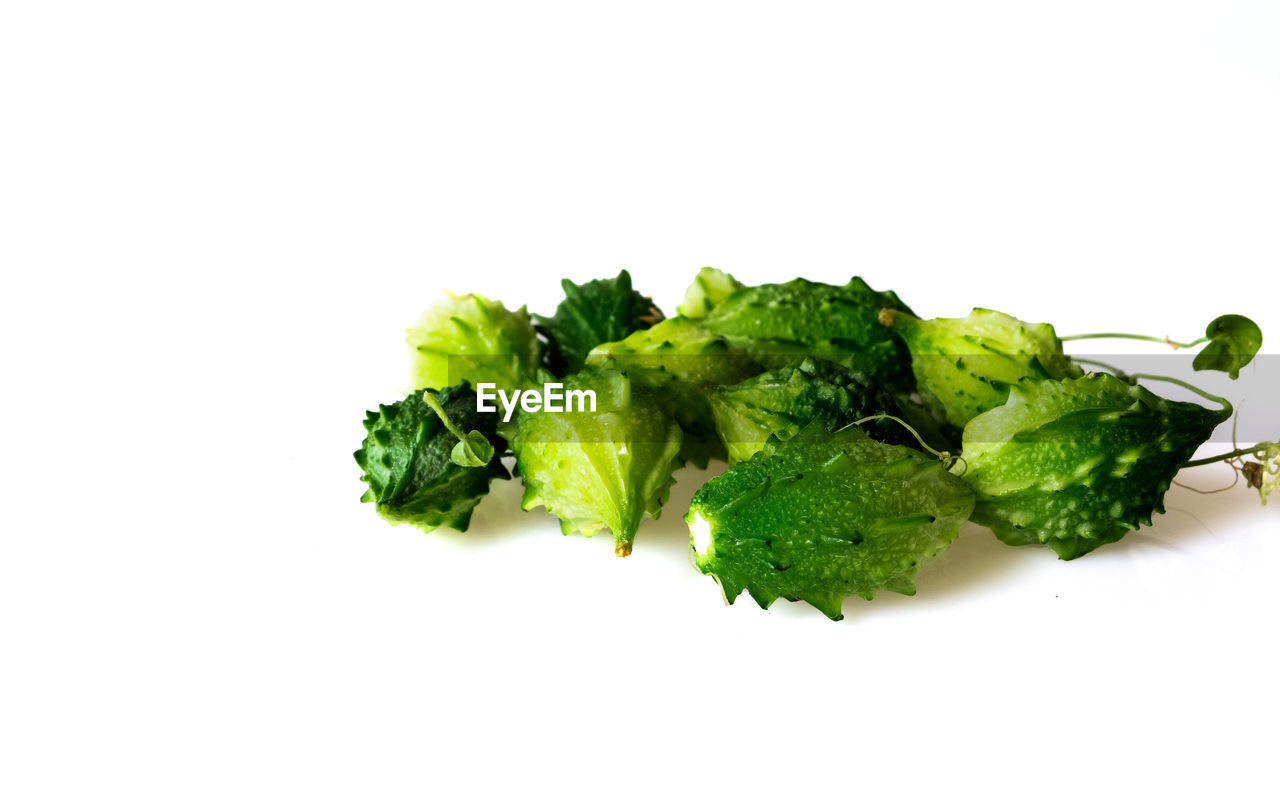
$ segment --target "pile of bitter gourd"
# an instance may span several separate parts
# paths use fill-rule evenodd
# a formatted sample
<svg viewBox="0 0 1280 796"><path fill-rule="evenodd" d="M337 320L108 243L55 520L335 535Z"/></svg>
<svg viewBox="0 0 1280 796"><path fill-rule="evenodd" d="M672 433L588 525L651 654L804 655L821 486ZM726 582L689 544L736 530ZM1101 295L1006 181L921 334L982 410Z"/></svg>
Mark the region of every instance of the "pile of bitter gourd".
<svg viewBox="0 0 1280 796"><path fill-rule="evenodd" d="M667 318L633 287L628 273L579 285L564 280L565 298L551 316L535 316L474 294L441 298L409 331L412 394L367 414L365 442L355 455L368 488L363 498L393 523L464 530L493 479L522 478L525 510L541 505L559 518L564 534L611 530L618 556L628 556L644 515L659 516L678 468L726 459L730 468L699 488L687 512L694 563L718 582L730 604L744 589L764 608L778 598L805 601L838 620L847 594L870 599L878 589L912 595L917 567L947 549L967 520L987 527L1009 545L1046 545L1064 559L1075 558L1150 523L1179 468L1215 460L1229 460L1265 498L1276 488L1280 444L1265 444L1194 462L1195 451L1233 412L1228 403L1184 383L1214 406L1164 399L1137 383L1156 377L1084 369L1065 354L1053 327L980 308L963 318L920 319L892 292L875 291L858 277L841 286L797 280L747 287L717 269L701 270L675 316ZM492 384L501 390L536 389L548 382L595 396L593 411L479 412L473 385ZM1210 323L1194 366L1237 374L1261 346L1261 331L1249 319L1229 314Z"/></svg>

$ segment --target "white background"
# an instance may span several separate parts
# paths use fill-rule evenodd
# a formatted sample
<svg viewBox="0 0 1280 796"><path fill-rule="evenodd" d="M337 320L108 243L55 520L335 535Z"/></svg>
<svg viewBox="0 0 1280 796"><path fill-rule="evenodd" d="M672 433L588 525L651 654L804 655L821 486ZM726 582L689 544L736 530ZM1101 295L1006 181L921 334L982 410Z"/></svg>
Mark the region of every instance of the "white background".
<svg viewBox="0 0 1280 796"><path fill-rule="evenodd" d="M848 601L840 624L803 605L724 607L714 582L690 568L681 516L700 474L686 471L662 520L643 525L631 559L615 560L608 539L562 538L551 517L518 511L518 484L496 488L465 535L387 526L364 504L353 459L363 412L405 388L404 329L443 287L552 311L561 279L613 275L621 265L670 312L699 265L720 264L747 282L863 276L932 317L989 305L1072 332L1120 330L1194 337L1219 312L1244 312L1280 335L1280 12L1274 3L477 4L473 3L8 3L0 13L0 316L5 366L0 567L0 790L12 794L154 793L1097 792L1273 792L1280 663L1276 645L1280 512L1244 489L1207 497L1175 488L1157 525L1078 561L1062 564L1048 550L1004 547L975 525L919 577L919 596ZM1186 476L1201 487L1229 482L1228 470Z"/></svg>

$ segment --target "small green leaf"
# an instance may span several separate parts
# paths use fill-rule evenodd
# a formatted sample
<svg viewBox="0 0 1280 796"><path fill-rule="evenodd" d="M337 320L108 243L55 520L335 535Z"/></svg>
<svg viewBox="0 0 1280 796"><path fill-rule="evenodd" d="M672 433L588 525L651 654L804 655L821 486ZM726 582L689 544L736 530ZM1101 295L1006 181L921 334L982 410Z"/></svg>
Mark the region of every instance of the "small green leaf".
<svg viewBox="0 0 1280 796"><path fill-rule="evenodd" d="M1238 379L1240 369L1248 364L1261 347L1262 333L1257 324L1249 318L1239 315L1224 315L1212 321L1206 329L1206 336L1210 342L1196 357L1193 363L1194 371L1215 370L1227 373L1231 379Z"/></svg>
<svg viewBox="0 0 1280 796"><path fill-rule="evenodd" d="M476 430L465 432L451 420L435 396L429 391L424 391L423 395L424 401L436 414L438 418L448 431L460 441L452 448L450 456L452 462L461 467L479 467L487 465L492 459L495 450L483 433Z"/></svg>
<svg viewBox="0 0 1280 796"><path fill-rule="evenodd" d="M481 467L486 465L491 461L494 454L493 446L480 431L472 430L466 434L465 439L456 443L451 452L451 459L454 464L463 467Z"/></svg>

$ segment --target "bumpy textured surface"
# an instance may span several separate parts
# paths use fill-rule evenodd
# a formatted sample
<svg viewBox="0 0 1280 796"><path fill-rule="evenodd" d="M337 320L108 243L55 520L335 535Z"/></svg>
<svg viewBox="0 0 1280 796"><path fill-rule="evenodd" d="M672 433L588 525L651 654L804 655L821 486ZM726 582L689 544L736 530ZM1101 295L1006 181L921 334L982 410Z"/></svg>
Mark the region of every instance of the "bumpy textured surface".
<svg viewBox="0 0 1280 796"><path fill-rule="evenodd" d="M496 415L475 413L475 393L464 384L434 393L448 416L458 427L481 432L494 447L495 455L486 467L460 467L451 460L451 451L458 441L423 399L423 389L394 404L381 405L377 412L368 412L364 424L367 434L361 449L353 454L364 473L361 480L369 485L361 501L375 503L380 514L391 523L408 523L428 531L444 525L465 532L474 508L488 491L491 479L511 477L498 459L507 446L495 430Z"/></svg>
<svg viewBox="0 0 1280 796"><path fill-rule="evenodd" d="M913 595L917 568L949 546L974 507L972 490L938 463L911 449L878 443L853 427L834 433L815 422L787 441L771 440L760 453L703 486L696 494L688 515L696 567L719 582L730 604L744 589L765 609L778 598L807 601L832 619L840 619L843 598L851 593L871 600L878 589Z"/></svg>
<svg viewBox="0 0 1280 796"><path fill-rule="evenodd" d="M612 529L617 555L628 556L638 527L645 513L658 517L668 495L682 440L681 428L659 408L653 395L620 372L588 366L564 381L564 390L595 390L597 411L520 413L511 441L525 489L522 507L527 510L540 505L559 518L563 534L579 532L588 537L605 528Z"/></svg>
<svg viewBox="0 0 1280 796"><path fill-rule="evenodd" d="M711 332L689 318L675 317L661 322L650 329L639 331L622 340L598 346L587 358L591 364L612 366L628 374L634 382L650 389L664 410L678 422L686 434L680 457L698 467L705 467L709 458L723 459L726 453L716 434L715 423L708 400L708 392L713 386L736 383L759 372L760 366L741 351L730 346L724 338Z"/></svg>
<svg viewBox="0 0 1280 796"><path fill-rule="evenodd" d="M838 286L796 279L786 283L760 285L739 290L714 307L702 321L707 327L741 348L767 368L783 367L804 356L833 361L874 377L899 392L910 392L911 380L909 353L901 340L877 321L880 309L889 308L905 312L911 312L892 291L877 292L858 277L844 285Z"/></svg>
<svg viewBox="0 0 1280 796"><path fill-rule="evenodd" d="M439 389L466 380L472 384L491 382L504 391L521 388L534 379L542 354L530 317L524 306L513 312L506 309L501 302L488 300L478 294L456 295L447 293L428 309L407 333L410 356L410 387L415 390L425 388Z"/></svg>
<svg viewBox="0 0 1280 796"><path fill-rule="evenodd" d="M678 308L678 313L683 316L696 319L705 317L712 309L720 304L731 294L745 287L732 276L718 269L704 266L686 291L683 303Z"/></svg>
<svg viewBox="0 0 1280 796"><path fill-rule="evenodd" d="M831 362L806 358L795 365L773 370L735 384L716 388L708 396L719 436L726 446L731 463L746 460L763 448L770 435L787 440L815 420L820 420L832 431L866 417L883 414L905 419L904 407L888 390L867 376ZM917 448L916 439L899 423L888 419L872 421L859 427L874 440Z"/></svg>
<svg viewBox="0 0 1280 796"><path fill-rule="evenodd" d="M1046 544L1063 559L1073 559L1151 522L1153 512L1164 513L1163 497L1175 475L1221 422L1230 417L1231 409L1210 410L1196 404L1166 400L1105 373L1063 381L1028 381L1013 385L1007 403L975 418L964 430L965 479L979 496L973 520L993 529L999 539L1011 545Z"/></svg>
<svg viewBox="0 0 1280 796"><path fill-rule="evenodd" d="M653 306L651 301L634 290L630 274L624 269L616 278L594 280L578 285L567 279L560 282L567 297L559 303L553 317L537 316L538 324L550 341L549 366L553 373L560 375L575 372L582 367L589 352L599 344L620 339L638 330L647 328L662 318L662 313Z"/></svg>
<svg viewBox="0 0 1280 796"><path fill-rule="evenodd" d="M881 319L902 337L910 350L912 368L920 394L926 403L948 422L961 429L974 416L1005 403L1010 385L1024 380L1059 379L1082 375L1063 353L1061 343L1050 324L1028 324L1006 314L986 309L974 309L968 317L922 320L906 313L886 312Z"/></svg>

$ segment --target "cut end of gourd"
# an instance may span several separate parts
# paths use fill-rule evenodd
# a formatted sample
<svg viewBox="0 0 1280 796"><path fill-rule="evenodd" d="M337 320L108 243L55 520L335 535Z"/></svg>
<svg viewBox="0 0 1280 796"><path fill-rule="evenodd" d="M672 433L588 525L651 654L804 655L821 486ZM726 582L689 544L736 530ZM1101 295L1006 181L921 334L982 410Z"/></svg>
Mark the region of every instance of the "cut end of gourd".
<svg viewBox="0 0 1280 796"><path fill-rule="evenodd" d="M710 545L711 539L711 529L709 521L700 514L695 512L689 523L692 545L695 553L700 556L705 555Z"/></svg>
<svg viewBox="0 0 1280 796"><path fill-rule="evenodd" d="M629 556L632 551L632 546L631 542L621 541L617 541L615 544L615 553L617 557L624 558Z"/></svg>
<svg viewBox="0 0 1280 796"><path fill-rule="evenodd" d="M888 327L892 327L898 314L897 310L890 308L882 308L878 315L878 322L882 325Z"/></svg>

